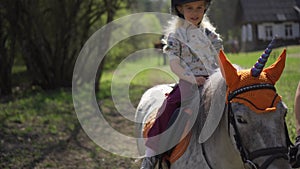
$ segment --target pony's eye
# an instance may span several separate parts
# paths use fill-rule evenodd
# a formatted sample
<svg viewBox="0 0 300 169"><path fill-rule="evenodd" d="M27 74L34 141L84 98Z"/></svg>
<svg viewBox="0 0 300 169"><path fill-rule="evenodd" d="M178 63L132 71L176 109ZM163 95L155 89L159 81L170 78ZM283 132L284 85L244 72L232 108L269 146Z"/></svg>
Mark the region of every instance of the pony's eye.
<svg viewBox="0 0 300 169"><path fill-rule="evenodd" d="M242 116L237 116L237 122L243 124L247 124L248 122L241 117Z"/></svg>

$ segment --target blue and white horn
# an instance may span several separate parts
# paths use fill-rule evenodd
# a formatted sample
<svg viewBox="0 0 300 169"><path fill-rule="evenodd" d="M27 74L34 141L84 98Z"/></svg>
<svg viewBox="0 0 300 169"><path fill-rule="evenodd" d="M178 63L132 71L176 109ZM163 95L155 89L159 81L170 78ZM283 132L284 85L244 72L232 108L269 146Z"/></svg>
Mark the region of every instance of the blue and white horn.
<svg viewBox="0 0 300 169"><path fill-rule="evenodd" d="M256 63L252 68L251 71L251 75L254 77L258 77L262 71L271 53L273 48L274 48L275 42L277 37L274 37L268 46L265 50L263 54L260 57Z"/></svg>

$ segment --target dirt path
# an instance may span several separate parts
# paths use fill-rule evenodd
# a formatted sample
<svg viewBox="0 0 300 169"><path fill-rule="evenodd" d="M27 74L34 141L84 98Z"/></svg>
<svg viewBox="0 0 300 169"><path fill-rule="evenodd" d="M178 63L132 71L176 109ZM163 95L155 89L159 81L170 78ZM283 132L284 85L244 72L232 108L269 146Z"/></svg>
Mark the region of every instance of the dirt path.
<svg viewBox="0 0 300 169"><path fill-rule="evenodd" d="M57 111L53 110L48 112L43 109L39 110L42 115L38 117L37 115L30 115L32 120L28 119L22 120L21 116L23 107L19 109L15 108L15 112L6 112L7 110L0 105L0 168L3 169L138 169L140 164L136 159L126 158L112 154L104 150L93 142L83 131L77 119L76 113L72 109L72 103L69 104L70 110ZM115 115L113 109L106 108L107 117L115 127L121 129L125 132L131 133L134 132L134 126L132 126L126 122L122 122L122 118ZM60 104L54 107L62 107Z"/></svg>

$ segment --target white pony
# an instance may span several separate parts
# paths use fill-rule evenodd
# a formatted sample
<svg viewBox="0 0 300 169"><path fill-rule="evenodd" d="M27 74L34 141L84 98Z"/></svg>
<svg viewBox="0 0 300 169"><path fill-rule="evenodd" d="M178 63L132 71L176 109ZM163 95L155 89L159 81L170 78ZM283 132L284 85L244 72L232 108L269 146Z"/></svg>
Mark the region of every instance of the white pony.
<svg viewBox="0 0 300 169"><path fill-rule="evenodd" d="M265 64L266 60L261 60L272 51L267 49L265 53L260 58L255 67L250 70L237 70L228 60L222 50L220 53L221 70L210 76L203 89L199 110L195 123L191 129L192 133L190 142L185 152L178 160L171 164L171 169L193 169L197 168L208 169L291 169L288 159L289 140L285 122L285 117L287 109L281 98L276 92L274 85L280 77L285 65L286 51L283 52L274 64L264 70L260 63ZM136 116L136 121L142 122L136 126L140 137L143 137L142 130L145 124L145 120L149 114L156 110L162 103L165 97L165 93L169 92L173 89L168 85L159 85L148 90L142 97L137 109ZM142 155L144 152L144 142L141 141L137 144Z"/></svg>

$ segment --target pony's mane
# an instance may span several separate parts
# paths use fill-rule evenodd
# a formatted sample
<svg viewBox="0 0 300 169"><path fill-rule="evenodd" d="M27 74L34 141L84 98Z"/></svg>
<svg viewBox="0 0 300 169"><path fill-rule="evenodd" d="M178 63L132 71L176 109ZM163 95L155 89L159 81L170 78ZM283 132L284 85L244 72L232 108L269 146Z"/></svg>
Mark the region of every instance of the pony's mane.
<svg viewBox="0 0 300 169"><path fill-rule="evenodd" d="M226 90L220 90L222 89L226 89L226 85L225 80L222 75L220 69L217 69L216 72L211 75L203 87L202 93L201 94L201 98L200 107L197 120L195 124L195 129L194 131L199 135L201 130L203 127L209 113L219 114L223 112L211 112L210 110L211 106L219 106L219 110L223 111L222 110L222 106L223 108L225 106L225 102ZM234 65L235 66L237 70L241 70L241 67ZM224 99L218 99L213 97L224 97Z"/></svg>
<svg viewBox="0 0 300 169"><path fill-rule="evenodd" d="M201 103L204 105L208 105L210 108L211 98L212 100L211 96L213 96L217 90L216 90L221 84L225 85L225 81L223 77L222 76L220 69L217 69L216 72L211 75L208 80L205 84L203 88L202 96L205 97L201 100L205 102ZM240 66L236 65L233 66L238 70L238 71L243 69ZM217 103L220 104L222 103Z"/></svg>

